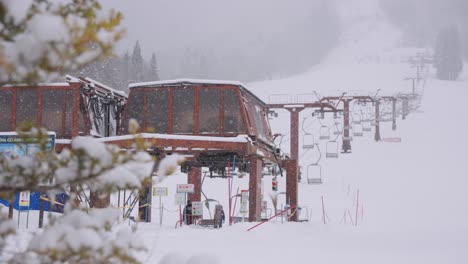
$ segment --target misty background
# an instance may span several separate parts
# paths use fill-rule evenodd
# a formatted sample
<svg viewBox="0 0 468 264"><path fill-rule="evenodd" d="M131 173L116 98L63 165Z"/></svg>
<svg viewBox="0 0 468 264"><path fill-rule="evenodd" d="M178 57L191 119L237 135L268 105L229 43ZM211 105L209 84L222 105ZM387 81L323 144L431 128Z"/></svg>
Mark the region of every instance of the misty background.
<svg viewBox="0 0 468 264"><path fill-rule="evenodd" d="M464 55L468 59L468 0L380 0L381 6L386 15L390 18L391 22L398 26L404 33L404 40L410 45L434 47L437 34L444 28L450 26L456 26L459 30L463 45Z"/></svg>
<svg viewBox="0 0 468 264"><path fill-rule="evenodd" d="M128 1L102 0L104 10L113 8L122 12L124 16L123 26L126 30L126 37L118 44L116 52L117 57L104 60L76 73L89 76L119 89L125 90L128 83L163 79L190 78L239 80L243 82L276 79L304 72L320 62L339 42L340 34L346 27L341 18L346 11L339 8L341 4L366 5L370 2L379 4L386 17L403 31L403 42L409 46L434 47L437 34L443 27L456 25L460 34L460 43L466 59L468 56L468 0L316 0L238 0L234 1L222 0L150 0Z"/></svg>

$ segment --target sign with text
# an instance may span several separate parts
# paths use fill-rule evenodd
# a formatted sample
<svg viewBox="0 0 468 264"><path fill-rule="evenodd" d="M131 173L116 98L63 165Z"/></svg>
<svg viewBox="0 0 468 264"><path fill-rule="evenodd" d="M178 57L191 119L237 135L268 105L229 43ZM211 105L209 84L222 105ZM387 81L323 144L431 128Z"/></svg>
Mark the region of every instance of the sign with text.
<svg viewBox="0 0 468 264"><path fill-rule="evenodd" d="M166 187L153 187L153 196L168 196L168 188Z"/></svg>
<svg viewBox="0 0 468 264"><path fill-rule="evenodd" d="M194 193L194 184L177 184L177 193Z"/></svg>
<svg viewBox="0 0 468 264"><path fill-rule="evenodd" d="M199 216L203 215L203 211L202 202L198 201L192 201L192 214L198 216Z"/></svg>
<svg viewBox="0 0 468 264"><path fill-rule="evenodd" d="M22 191L24 192L20 192L19 199L19 206L23 206L28 207L30 206L30 192L28 191Z"/></svg>
<svg viewBox="0 0 468 264"><path fill-rule="evenodd" d="M185 205L185 198L186 194L184 193L176 193L175 195L175 199L176 205Z"/></svg>
<svg viewBox="0 0 468 264"><path fill-rule="evenodd" d="M19 135L15 132L0 132L0 155L2 154L9 157L12 156L32 156L40 150L40 145L37 139L31 138L24 138ZM53 150L55 146L55 132L49 132L47 140L45 143L46 150Z"/></svg>
<svg viewBox="0 0 468 264"><path fill-rule="evenodd" d="M249 191L247 190L242 190L241 193L241 198L240 213L245 214L248 212L249 196Z"/></svg>

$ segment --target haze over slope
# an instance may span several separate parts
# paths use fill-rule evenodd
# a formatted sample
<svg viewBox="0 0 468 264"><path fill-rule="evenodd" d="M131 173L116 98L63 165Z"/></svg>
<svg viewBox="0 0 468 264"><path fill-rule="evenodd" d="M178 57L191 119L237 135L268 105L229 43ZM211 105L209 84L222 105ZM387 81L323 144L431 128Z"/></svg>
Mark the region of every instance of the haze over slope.
<svg viewBox="0 0 468 264"><path fill-rule="evenodd" d="M315 91L338 95L345 91L349 92L358 91L374 93L379 89L388 93L409 91L410 84L402 79L415 73L407 67L407 60L417 52L422 50L400 47L400 40L401 32L389 23L379 8L378 1L368 0L355 0L353 1L337 1L343 26L338 46L332 50L326 58L318 65L312 68L306 73L278 80L252 83L248 84L250 89L262 95L264 100L268 102L268 95L275 94L295 94L311 93Z"/></svg>
<svg viewBox="0 0 468 264"><path fill-rule="evenodd" d="M425 87L421 82L417 91L423 95L421 107L404 121L397 119L398 131L392 131L389 123L382 124L382 137L395 136L403 138L401 143L373 142L373 131L352 141L353 153L348 155L340 154L339 159L321 159L323 185L305 185L306 171L299 186L299 202L307 211L310 222L281 224L280 218L249 232L244 231L253 224L238 224L218 230L191 228L173 229L168 226L161 230L147 225L143 228L159 233L156 239L147 231L147 241L155 246L150 259L159 260L164 254L172 252L183 256L166 258L164 264L185 263L183 258L195 255L202 260L225 264L261 262L266 263L375 263L466 263L468 259L466 248L468 244L468 195L466 191L468 166L464 159L468 143L464 138L468 131L462 108L468 95L468 74L464 74L459 82L435 81L430 70ZM402 79L415 71L408 67L406 58L422 50L399 48L399 32L382 17L374 1L368 1L367 9L355 9L354 0L345 10L354 12L339 45L325 61L305 74L274 81L255 83L248 85L259 97L267 99L270 94L278 93L301 94L317 90L323 95L330 95L337 91L359 90L374 93L379 89L386 93L409 92L411 85ZM202 186L207 197L219 200L227 208L226 180L207 178ZM272 131L288 135L289 130L289 114L283 111L278 118L272 120ZM317 153L300 150L300 165L305 168L314 161ZM305 131L317 134L318 124L302 117L310 116L310 112L303 111L301 117L306 125ZM180 174L165 183L173 193L175 183L186 183L186 175ZM272 178L263 177L264 200L268 201L268 207L273 208L268 196ZM248 189L248 178L234 179L234 189ZM352 227L349 222L355 220L356 196L359 189L358 227ZM323 225L321 197L325 205L327 224ZM285 191L285 179L280 177L279 192ZM282 148L287 152L289 143L286 135ZM285 205L284 196L279 195L279 205ZM325 149L326 141L320 141L321 150ZM178 218L175 214L171 214L173 222Z"/></svg>

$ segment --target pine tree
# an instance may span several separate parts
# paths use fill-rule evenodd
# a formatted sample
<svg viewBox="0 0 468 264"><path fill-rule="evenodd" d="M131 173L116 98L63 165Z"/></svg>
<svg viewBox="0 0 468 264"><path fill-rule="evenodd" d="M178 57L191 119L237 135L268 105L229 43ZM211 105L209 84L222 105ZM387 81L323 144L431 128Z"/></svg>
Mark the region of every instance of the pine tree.
<svg viewBox="0 0 468 264"><path fill-rule="evenodd" d="M434 65L437 70L437 77L442 80L456 80L459 74L463 68L463 63L461 46L459 34L456 26L451 26L445 28L440 31L437 37L434 58Z"/></svg>
<svg viewBox="0 0 468 264"><path fill-rule="evenodd" d="M156 81L160 80L158 72L158 68L156 56L154 52L153 53L150 62L150 64L147 79L149 81Z"/></svg>
<svg viewBox="0 0 468 264"><path fill-rule="evenodd" d="M144 74L144 62L143 58L141 54L141 50L140 46L139 41L137 41L133 50L133 52L131 58L130 81L133 82L138 82L143 80Z"/></svg>
<svg viewBox="0 0 468 264"><path fill-rule="evenodd" d="M120 77L121 75L119 87L127 89L129 83L130 75L129 67L130 61L130 56L128 52L128 50L124 55L123 59L121 60L120 71Z"/></svg>

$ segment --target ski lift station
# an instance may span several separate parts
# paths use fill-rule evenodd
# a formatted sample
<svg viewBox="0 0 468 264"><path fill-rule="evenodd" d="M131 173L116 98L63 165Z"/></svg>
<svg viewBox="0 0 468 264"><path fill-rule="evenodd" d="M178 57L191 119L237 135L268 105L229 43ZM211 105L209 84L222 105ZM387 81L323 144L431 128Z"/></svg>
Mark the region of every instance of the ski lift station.
<svg viewBox="0 0 468 264"><path fill-rule="evenodd" d="M56 132L56 150L59 151L69 144L72 137L80 135L99 137L105 142L115 144L123 148L130 148L133 142L132 136L128 136L128 120L135 119L139 122L141 135L151 146L148 151L159 158L176 153L186 156L186 160L181 167L183 171L188 173L188 183L194 184L196 191L188 196L190 200L201 201L201 168L205 167L217 175L226 175L228 167L235 167L240 172L249 173L249 221L259 221L261 212L261 197L260 190L263 167L270 163L282 167L287 178L287 200L292 204L297 204L297 164L295 160L282 158L278 149L274 147L272 135L267 118L267 105L238 82L190 80L180 80L131 84L128 99L126 95L88 78L76 78L68 76L67 83L38 85L34 86L5 86L0 88L0 131L15 131L23 121L27 121ZM140 204L145 204L151 194L151 186L147 186L139 192ZM110 204L109 195L102 200L97 195L94 202L90 201L90 206L104 207ZM151 207L141 207L139 211L140 216L147 215Z"/></svg>
<svg viewBox="0 0 468 264"><path fill-rule="evenodd" d="M395 123L396 113L395 103L397 98L380 98L367 96L318 98L308 101L295 102L265 103L239 82L183 79L129 84L129 96L91 79L66 76L67 83L41 84L33 86L13 85L0 87L0 132L16 131L24 121L56 133L56 152L67 148L74 136L94 136L104 142L117 145L123 149L131 149L134 137L130 134L129 121L134 118L139 124L139 136L149 145L148 152L160 159L168 155L179 154L186 158L180 169L188 175L188 184L193 184L195 191L187 196L190 201L201 201L202 168L207 168L210 177L232 178L236 173L249 175L248 221L261 221L262 201L261 193L262 175L286 176L286 203L292 207L298 206L298 179L299 137L303 140L303 149L317 151L320 156L316 162L311 162L306 169L308 184L322 184L322 169L319 163L321 155L318 140L324 141L325 158L338 158L339 138L341 136L343 153L351 153L349 126L353 123L354 136L362 136L369 128L360 122L371 122L362 116L362 109L351 113L349 103L353 100L375 103L376 139L380 139L379 128L379 101L392 100L391 119ZM276 109L286 109L290 114L290 155L284 155L274 142L275 135L269 126L268 117ZM320 121L320 130L317 136L305 130L302 138L299 134L299 112L306 109L314 109L323 120L325 113L333 113L335 119L342 115L343 122L336 121L328 126ZM139 205L138 209L140 218L150 221L146 216L150 215L151 206L142 206L151 201L152 186L145 186L137 195ZM105 207L110 205L110 198L91 194L89 202L90 207ZM408 96L403 99L403 114L408 113ZM293 214L287 219L297 222L298 216ZM342 109L337 108L342 103Z"/></svg>

